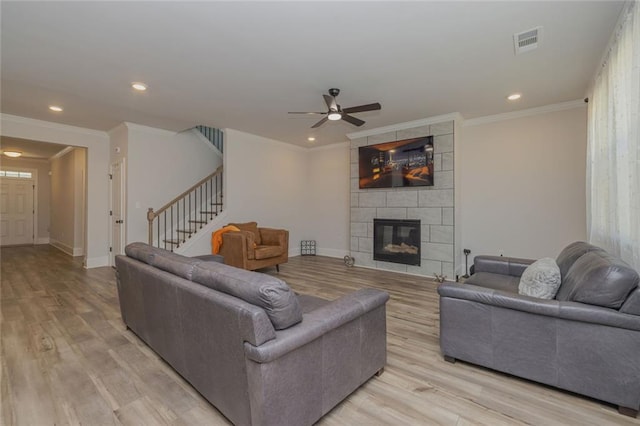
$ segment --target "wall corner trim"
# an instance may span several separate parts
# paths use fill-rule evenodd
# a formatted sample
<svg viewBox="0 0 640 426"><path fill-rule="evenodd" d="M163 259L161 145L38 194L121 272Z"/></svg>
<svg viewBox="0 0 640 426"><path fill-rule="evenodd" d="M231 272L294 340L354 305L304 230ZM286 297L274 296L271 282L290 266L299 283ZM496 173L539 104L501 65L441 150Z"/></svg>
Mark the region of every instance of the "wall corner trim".
<svg viewBox="0 0 640 426"><path fill-rule="evenodd" d="M516 111L468 119L463 122L463 126L466 127L486 124L501 121L525 117L548 113L582 107L586 109L586 105L583 99L571 101L527 109Z"/></svg>

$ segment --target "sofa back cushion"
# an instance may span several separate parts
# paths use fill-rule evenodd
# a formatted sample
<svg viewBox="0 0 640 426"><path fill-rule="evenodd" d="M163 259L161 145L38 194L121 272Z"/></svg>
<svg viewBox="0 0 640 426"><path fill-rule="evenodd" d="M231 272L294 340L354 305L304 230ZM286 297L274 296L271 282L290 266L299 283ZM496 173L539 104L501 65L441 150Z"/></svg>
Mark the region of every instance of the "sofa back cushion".
<svg viewBox="0 0 640 426"><path fill-rule="evenodd" d="M129 244L125 247L125 251L126 255L140 261L151 265L153 260L155 256L161 249L157 248L141 242L135 242Z"/></svg>
<svg viewBox="0 0 640 426"><path fill-rule="evenodd" d="M284 281L265 274L248 271L222 264L211 262L204 262L195 266L193 274L193 281L208 287L231 295L264 309L276 330L284 329L296 324L302 320L302 311L297 298L295 294Z"/></svg>
<svg viewBox="0 0 640 426"><path fill-rule="evenodd" d="M156 254L153 260L152 265L160 269L191 281L195 265L203 262L202 260L183 256L178 254L166 251L167 252Z"/></svg>
<svg viewBox="0 0 640 426"><path fill-rule="evenodd" d="M147 244L139 242L135 242L125 246L125 252L128 256L140 261L156 267L161 270L166 271L185 279L191 280L194 266L204 260L187 257L156 247L151 246Z"/></svg>
<svg viewBox="0 0 640 426"><path fill-rule="evenodd" d="M567 301L573 301L615 309L619 309L632 291L637 287L640 280L637 272L623 261L612 256L600 249L586 252L575 261L567 273L556 296L556 300Z"/></svg>
<svg viewBox="0 0 640 426"><path fill-rule="evenodd" d="M603 251L603 249L585 242L578 241L570 244L561 251L556 260L559 267L562 281L564 280L569 270L576 260L586 253L592 251Z"/></svg>

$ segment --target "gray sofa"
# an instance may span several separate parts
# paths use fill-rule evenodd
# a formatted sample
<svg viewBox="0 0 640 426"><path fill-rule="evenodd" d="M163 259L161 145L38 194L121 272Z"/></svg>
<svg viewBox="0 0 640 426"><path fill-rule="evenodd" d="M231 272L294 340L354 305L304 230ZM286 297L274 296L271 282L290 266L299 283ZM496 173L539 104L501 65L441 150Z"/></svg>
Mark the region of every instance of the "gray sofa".
<svg viewBox="0 0 640 426"><path fill-rule="evenodd" d="M388 293L372 289L362 289L333 301L295 294L283 281L268 275L242 270L206 259L188 258L140 243L126 246L126 256L116 256L118 294L124 323L168 363L235 425L311 425L374 375L381 372L386 362L386 305Z"/></svg>
<svg viewBox="0 0 640 426"><path fill-rule="evenodd" d="M556 259L561 275L561 284L554 300L539 299L517 294L520 277L532 260L478 255L475 259L475 272L464 284L444 283L438 289L440 296L440 338L441 350L446 360L453 362L458 359L605 401L617 405L620 413L636 417L640 404L640 293L638 273L625 263L597 247L584 242L575 242L566 247Z"/></svg>

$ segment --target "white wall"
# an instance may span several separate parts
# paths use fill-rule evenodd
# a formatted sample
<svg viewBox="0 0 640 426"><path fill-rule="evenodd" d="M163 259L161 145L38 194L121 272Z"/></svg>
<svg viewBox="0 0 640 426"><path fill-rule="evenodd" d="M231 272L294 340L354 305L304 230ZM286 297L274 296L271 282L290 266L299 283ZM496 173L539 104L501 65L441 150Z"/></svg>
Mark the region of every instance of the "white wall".
<svg viewBox="0 0 640 426"><path fill-rule="evenodd" d="M555 257L564 246L573 241L586 239L585 177L586 157L586 107L576 108L499 121L482 123L464 127L462 141L458 146L461 151L461 220L462 246L472 251L469 265L476 254L490 254L530 258Z"/></svg>
<svg viewBox="0 0 640 426"><path fill-rule="evenodd" d="M259 226L289 229L290 255L299 254L300 240L315 237L314 218L307 204L310 196L309 175L309 151L289 144L230 129L225 129L225 210L229 222L257 221Z"/></svg>
<svg viewBox="0 0 640 426"><path fill-rule="evenodd" d="M126 206L127 212L125 222L127 243L138 241L148 242L148 229L147 212L148 208L159 209L191 186L211 173L221 164L222 160L211 146L194 136L190 131L177 133L130 123L125 123L128 130L126 140L126 151L121 150L120 155L126 155L126 179L127 183ZM121 132L110 132L117 140L113 144L124 146ZM112 154L113 160L118 156L113 149Z"/></svg>
<svg viewBox="0 0 640 426"><path fill-rule="evenodd" d="M84 225L85 221L84 212L86 156L85 148L75 148L59 157L51 159L51 200L50 243L71 256L79 256L84 254Z"/></svg>
<svg viewBox="0 0 640 426"><path fill-rule="evenodd" d="M0 131L2 135L20 138L88 148L87 175L87 240L85 265L88 267L107 266L109 262L108 249L109 245L108 226L108 185L109 141L107 133L99 131L10 115L0 114Z"/></svg>
<svg viewBox="0 0 640 426"><path fill-rule="evenodd" d="M48 160L44 160L19 158L15 159L6 157L1 160L3 170L8 169L33 169L37 170L37 196L36 201L37 213L36 244L45 244L49 243L50 209L50 179L49 174L50 168Z"/></svg>
<svg viewBox="0 0 640 426"><path fill-rule="evenodd" d="M349 236L350 170L350 144L346 142L310 149L307 153L309 164L307 172L309 179L308 188L305 192L308 200L306 203L308 220L302 235L302 239L317 240L317 254L336 257L342 257L349 253Z"/></svg>

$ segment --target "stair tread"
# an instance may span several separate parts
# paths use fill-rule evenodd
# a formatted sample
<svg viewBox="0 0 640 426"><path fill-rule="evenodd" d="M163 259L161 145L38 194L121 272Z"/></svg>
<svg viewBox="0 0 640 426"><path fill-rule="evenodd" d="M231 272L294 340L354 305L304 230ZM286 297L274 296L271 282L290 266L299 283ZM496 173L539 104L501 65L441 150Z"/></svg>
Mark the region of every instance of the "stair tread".
<svg viewBox="0 0 640 426"><path fill-rule="evenodd" d="M219 213L216 211L200 211L201 214L212 214L216 215Z"/></svg>
<svg viewBox="0 0 640 426"><path fill-rule="evenodd" d="M195 230L176 230L176 232L181 233L185 233L192 234L196 232Z"/></svg>
<svg viewBox="0 0 640 426"><path fill-rule="evenodd" d="M212 202L211 205L217 205L221 206L224 204L222 203L216 203Z"/></svg>
<svg viewBox="0 0 640 426"><path fill-rule="evenodd" d="M179 245L182 241L180 240L169 240L166 239L162 241L169 244Z"/></svg>
<svg viewBox="0 0 640 426"><path fill-rule="evenodd" d="M194 223L205 224L207 223L207 221L193 220L189 220L190 223Z"/></svg>

